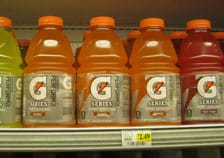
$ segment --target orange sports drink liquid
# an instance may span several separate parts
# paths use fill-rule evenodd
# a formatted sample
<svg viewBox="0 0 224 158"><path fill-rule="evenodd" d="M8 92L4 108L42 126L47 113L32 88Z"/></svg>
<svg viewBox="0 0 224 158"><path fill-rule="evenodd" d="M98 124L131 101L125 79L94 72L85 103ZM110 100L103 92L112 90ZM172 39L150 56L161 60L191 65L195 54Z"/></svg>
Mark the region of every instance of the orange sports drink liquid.
<svg viewBox="0 0 224 158"><path fill-rule="evenodd" d="M217 40L219 41L222 51L224 52L224 32L213 32L212 34L216 39Z"/></svg>
<svg viewBox="0 0 224 158"><path fill-rule="evenodd" d="M24 70L24 86L23 103L24 101L23 110L23 121L24 127L71 127L75 125L75 118L74 93L75 89L74 84L75 70L72 66L74 60L71 46L69 40L63 32L63 22L62 18L54 16L46 16L39 18L39 31L32 39L25 59L27 64Z"/></svg>
<svg viewBox="0 0 224 158"><path fill-rule="evenodd" d="M179 58L179 62L181 70L181 74L182 104L182 118L184 124L211 123L217 123L222 122L223 114L223 108L224 102L223 98L224 94L223 88L224 78L224 57L222 51L218 42L212 34L210 33L211 25L210 21L205 19L198 19L187 22L188 37L184 40L182 44Z"/></svg>
<svg viewBox="0 0 224 158"><path fill-rule="evenodd" d="M78 126L120 126L129 124L129 79L128 70L125 65L127 62L127 57L122 42L119 38L114 32L115 25L115 21L112 17L100 16L98 17L93 17L90 21L90 26L91 34L88 35L83 44L80 52L78 60L80 64L77 75L77 92L78 96L77 100L78 120Z"/></svg>
<svg viewBox="0 0 224 158"><path fill-rule="evenodd" d="M127 44L127 49L126 50L128 58L130 57L134 43L137 38L141 35L141 32L138 30L133 30L129 32L128 31Z"/></svg>
<svg viewBox="0 0 224 158"><path fill-rule="evenodd" d="M179 55L180 49L183 39L185 39L187 37L187 33L184 31L173 31L175 32L171 32L169 35L169 39L170 38L174 46L175 50L177 54L178 55Z"/></svg>
<svg viewBox="0 0 224 158"><path fill-rule="evenodd" d="M78 63L78 59L81 48L81 46L77 48L76 51L75 56L75 60L76 60L73 66L77 69L79 68L80 64ZM90 30L85 30L83 34L83 38L82 42L84 42L87 37L91 32Z"/></svg>
<svg viewBox="0 0 224 158"><path fill-rule="evenodd" d="M176 65L177 61L175 50L172 43L169 38L165 35L163 31L164 27L164 20L159 18L147 18L140 21L140 26L141 34L135 41L130 59L130 63L132 67L130 71L132 80L131 81L132 111L131 109L132 118L132 125L176 125L181 123L181 111L180 88L180 84L179 69Z"/></svg>
<svg viewBox="0 0 224 158"><path fill-rule="evenodd" d="M140 36L141 32L138 30L133 30L129 32L128 35L127 41L126 52L129 60L131 54L134 43L136 39ZM131 66L129 62L128 60L127 67L130 68Z"/></svg>

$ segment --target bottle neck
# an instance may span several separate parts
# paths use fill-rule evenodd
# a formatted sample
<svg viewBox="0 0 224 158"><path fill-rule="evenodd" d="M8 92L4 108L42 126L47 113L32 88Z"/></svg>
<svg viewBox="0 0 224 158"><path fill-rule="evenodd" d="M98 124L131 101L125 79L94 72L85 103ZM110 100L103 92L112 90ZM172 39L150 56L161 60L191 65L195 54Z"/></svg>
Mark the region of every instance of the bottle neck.
<svg viewBox="0 0 224 158"><path fill-rule="evenodd" d="M189 33L202 32L210 32L210 29L206 28L194 28L186 31Z"/></svg>
<svg viewBox="0 0 224 158"><path fill-rule="evenodd" d="M39 30L41 31L42 30L58 30L62 31L63 27L62 26L52 25L42 25L44 26L39 26Z"/></svg>
<svg viewBox="0 0 224 158"><path fill-rule="evenodd" d="M4 26L0 26L0 30L6 30L4 31L12 32L12 28Z"/></svg>
<svg viewBox="0 0 224 158"><path fill-rule="evenodd" d="M164 30L160 27L147 27L145 28L141 28L140 30L141 32L154 31L159 31L157 32L162 31Z"/></svg>
<svg viewBox="0 0 224 158"><path fill-rule="evenodd" d="M93 26L89 29L93 31L96 30L108 30L113 31L114 29L114 27L110 26Z"/></svg>

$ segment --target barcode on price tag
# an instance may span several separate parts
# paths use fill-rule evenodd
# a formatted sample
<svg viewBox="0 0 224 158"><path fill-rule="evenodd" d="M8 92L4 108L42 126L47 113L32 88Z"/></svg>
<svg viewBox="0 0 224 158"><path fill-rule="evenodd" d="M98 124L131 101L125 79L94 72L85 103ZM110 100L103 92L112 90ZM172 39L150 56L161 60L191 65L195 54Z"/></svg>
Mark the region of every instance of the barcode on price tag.
<svg viewBox="0 0 224 158"><path fill-rule="evenodd" d="M123 130L122 133L122 146L151 146L152 144L152 134L150 130Z"/></svg>

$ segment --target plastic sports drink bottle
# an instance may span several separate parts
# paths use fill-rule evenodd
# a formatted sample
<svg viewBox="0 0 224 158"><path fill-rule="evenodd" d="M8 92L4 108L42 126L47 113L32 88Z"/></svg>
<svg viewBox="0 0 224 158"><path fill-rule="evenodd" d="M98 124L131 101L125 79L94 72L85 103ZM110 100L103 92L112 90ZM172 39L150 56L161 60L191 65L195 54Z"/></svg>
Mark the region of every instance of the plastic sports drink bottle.
<svg viewBox="0 0 224 158"><path fill-rule="evenodd" d="M176 51L177 55L179 55L180 49L183 39L185 39L187 37L187 33L184 31L174 31L176 32L171 32L169 35L169 37L173 43L174 47Z"/></svg>
<svg viewBox="0 0 224 158"><path fill-rule="evenodd" d="M127 41L126 52L129 60L131 54L134 43L136 39L140 36L141 32L138 30L133 30L129 32L128 35ZM128 60L128 63L126 65L129 69L131 66Z"/></svg>
<svg viewBox="0 0 224 158"><path fill-rule="evenodd" d="M81 46L77 48L76 51L75 58L76 60L74 64L74 66L77 70L79 68L80 64L78 63L78 59L81 48ZM86 41L85 40L91 32L90 30L85 30L83 34L83 38L82 42Z"/></svg>
<svg viewBox="0 0 224 158"><path fill-rule="evenodd" d="M127 62L127 57L122 42L119 38L113 31L115 27L115 23L114 18L103 16L91 18L90 25L91 32L84 42L80 52L78 60L80 64L80 68L78 70L77 83L78 104L77 102L78 110L78 125L83 126L113 126L125 125L129 123L129 81L128 70L125 65Z"/></svg>
<svg viewBox="0 0 224 158"><path fill-rule="evenodd" d="M16 40L13 36L11 30L12 32L12 24L11 20L5 17L0 17L0 72L0 127L21 127L22 109L21 105L22 101L22 71L20 67L21 63L22 65L22 60L20 54L19 48Z"/></svg>
<svg viewBox="0 0 224 158"><path fill-rule="evenodd" d="M128 42L127 47L127 53L128 59L130 57L134 43L137 38L141 35L141 32L138 30L133 30L128 33L127 44Z"/></svg>
<svg viewBox="0 0 224 158"><path fill-rule="evenodd" d="M159 125L180 124L181 122L180 82L179 69L176 65L177 59L175 51L172 43L168 37L163 33L164 25L164 20L159 18L146 18L141 21L140 24L141 35L136 40L134 44L132 53L130 59L130 63L132 66L131 71L132 83L131 81L132 103L132 125Z"/></svg>
<svg viewBox="0 0 224 158"><path fill-rule="evenodd" d="M224 52L224 32L215 32L211 34L213 34L213 35L216 39L217 40L219 41L222 51Z"/></svg>
<svg viewBox="0 0 224 158"><path fill-rule="evenodd" d="M223 105L224 101L223 99L224 93L223 89L224 77L224 57L221 49L219 44L216 40L214 36L212 36L210 32L211 26L210 21L205 19L198 19L187 22L188 37L183 41L181 48L179 61L181 69L182 88L182 111L183 123L191 124L198 123L221 122L223 113Z"/></svg>
<svg viewBox="0 0 224 158"><path fill-rule="evenodd" d="M52 16L46 16L39 18L39 31L32 39L25 59L27 64L24 70L24 108L23 119L24 127L70 127L75 125L75 119L74 92L74 87L73 83L75 75L75 70L72 66L74 60L71 46L69 41L65 35L62 31L63 27L63 21L60 17Z"/></svg>
<svg viewBox="0 0 224 158"><path fill-rule="evenodd" d="M25 60L26 53L28 49L29 45L29 40L23 39L19 39L18 41L17 39L19 46L20 50L22 59L23 59L23 64L25 65L21 66L23 67L27 64L25 64Z"/></svg>

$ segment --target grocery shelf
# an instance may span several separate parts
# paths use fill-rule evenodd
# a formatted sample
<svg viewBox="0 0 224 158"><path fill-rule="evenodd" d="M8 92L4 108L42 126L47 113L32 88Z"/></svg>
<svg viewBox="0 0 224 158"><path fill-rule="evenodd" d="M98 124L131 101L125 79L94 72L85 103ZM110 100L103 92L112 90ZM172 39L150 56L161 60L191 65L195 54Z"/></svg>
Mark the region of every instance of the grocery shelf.
<svg viewBox="0 0 224 158"><path fill-rule="evenodd" d="M224 125L216 124L214 125L202 125L180 126L139 127L96 128L42 128L44 129L36 128L14 128L16 129L2 128L0 130L0 151L69 151L110 150L138 149L147 149L178 148L182 148L202 146L209 146L224 145ZM129 147L122 146L122 131L135 131L138 130L151 130L152 136L152 144L150 145L135 147L137 146Z"/></svg>

